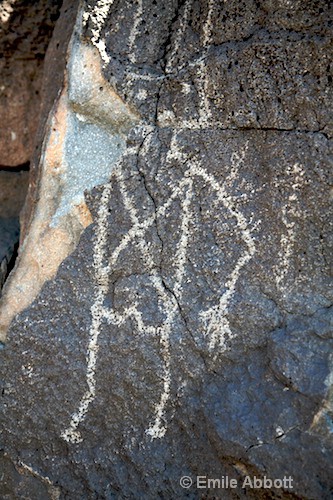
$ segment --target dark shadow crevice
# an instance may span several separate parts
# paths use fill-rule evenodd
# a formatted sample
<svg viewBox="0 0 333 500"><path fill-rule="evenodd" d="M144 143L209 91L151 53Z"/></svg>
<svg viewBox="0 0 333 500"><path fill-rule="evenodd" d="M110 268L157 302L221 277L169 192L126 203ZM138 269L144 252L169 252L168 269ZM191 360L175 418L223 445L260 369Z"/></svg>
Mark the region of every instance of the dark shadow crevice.
<svg viewBox="0 0 333 500"><path fill-rule="evenodd" d="M26 172L30 170L30 161L28 161L16 166L1 165L0 163L0 172L22 172L22 171Z"/></svg>

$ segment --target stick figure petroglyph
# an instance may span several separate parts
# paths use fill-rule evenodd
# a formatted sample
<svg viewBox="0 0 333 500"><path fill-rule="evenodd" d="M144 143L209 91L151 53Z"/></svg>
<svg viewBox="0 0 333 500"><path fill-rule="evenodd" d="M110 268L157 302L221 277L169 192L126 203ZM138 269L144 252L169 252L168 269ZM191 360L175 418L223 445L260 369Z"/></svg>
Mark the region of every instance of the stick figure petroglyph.
<svg viewBox="0 0 333 500"><path fill-rule="evenodd" d="M96 395L96 369L98 360L99 338L102 324L106 322L116 328L130 318L141 335L158 336L163 368L161 395L155 405L155 410L145 434L152 439L161 438L166 434L168 420L166 413L171 394L172 358L171 333L177 317L183 319L180 308L182 302L188 249L191 244L191 222L193 207L196 200L195 183L204 182L220 207L235 221L242 243L243 250L226 281L223 292L215 305L202 311L199 320L210 351L220 352L228 348L228 343L234 336L228 321L228 307L235 293L237 283L243 268L252 258L255 252L255 245L249 223L237 205L237 200L230 194L228 185L220 182L204 167L199 157L189 157L183 153L178 142L178 135L184 129L211 128L217 125L211 123L212 114L207 96L207 76L206 60L211 42L211 30L214 11L214 1L207 0L207 14L202 33L203 55L197 62L200 82L200 99L199 120L176 124L165 163L167 167L170 162L182 164L183 176L172 184L172 191L168 199L155 207L155 212L143 220L136 208L133 197L127 190L121 162L132 155L138 157L141 147L147 148L156 128L143 125L145 139L139 147L128 147L112 174L112 182L117 185L125 215L131 225L110 255L108 251L108 207L112 191L112 183L106 184L103 189L95 227L95 236L93 246L93 267L95 279L95 293L91 311L91 323L86 357L87 361L86 378L87 388L62 435L66 441L73 443L83 441L78 427L85 419L90 406ZM135 245L145 263L150 282L159 297L157 306L163 313L164 320L161 324L147 325L137 303L133 303L121 312L105 305L110 285L110 274L122 253ZM174 275L173 284L170 288L165 285L160 269L156 267L146 240L148 229L157 224L157 220L167 217L172 210L180 210L180 230L173 261ZM114 0L99 0L96 5L83 14L83 23L92 22L92 42L98 49L105 64L109 61L101 33ZM175 44L166 67L167 74L175 57L188 22L192 0L186 0L175 39ZM136 18L129 38L130 58L132 63L136 63L135 44L143 14L144 1L138 0L136 4ZM242 152L232 154L230 176L232 181L237 179L239 166L243 163L247 147Z"/></svg>
<svg viewBox="0 0 333 500"><path fill-rule="evenodd" d="M140 218L131 195L126 190L126 184L120 164L113 172L112 176L120 191L125 212L132 225L112 253L108 255L107 247L108 237L108 204L112 191L111 184L107 184L103 190L96 223L93 266L95 275L95 295L91 310L92 319L87 350L87 368L86 375L87 389L82 397L77 410L73 413L69 426L61 435L65 440L73 443L82 441L82 436L78 429L80 424L86 417L89 407L96 394L96 369L99 347L98 340L102 323L106 321L115 327L122 325L128 318L132 318L138 330L144 335L151 334L158 335L163 363L163 376L161 396L155 407L155 413L145 433L152 439L163 437L167 430L167 419L165 414L171 393L171 353L170 336L176 317L180 314L179 305L182 300L183 281L186 273L185 267L188 247L191 239L190 224L192 210L191 206L195 198L194 182L205 181L209 189L214 193L218 203L225 208L235 220L246 248L238 260L226 283L226 289L215 306L201 313L201 317L208 339L209 349L213 351L217 349L221 351L227 349L227 342L234 337L227 320L229 302L235 292L235 288L242 269L250 260L255 252L254 240L245 218L224 185L220 185L216 178L203 167L199 159L193 158L189 161L180 150L177 141L177 131L171 140L171 147L165 161L175 160L187 166L182 178L173 186L171 195L166 202L158 206L155 212L144 220ZM145 324L137 303L132 304L120 313L114 309L105 307L105 300L109 287L109 274L122 252L133 244L134 238L138 243L139 248L148 269L151 283L161 299L158 305L163 311L165 318L162 324L153 326ZM156 223L157 218L166 217L171 209L173 202L178 200L181 208L180 234L174 258L175 271L173 288L169 291L165 286L162 276L156 268L145 239L147 230ZM244 160L245 150L240 154L233 154L231 174L236 176L239 167ZM135 148L128 148L126 155L138 155L139 151ZM145 140L149 142L153 130L148 129Z"/></svg>

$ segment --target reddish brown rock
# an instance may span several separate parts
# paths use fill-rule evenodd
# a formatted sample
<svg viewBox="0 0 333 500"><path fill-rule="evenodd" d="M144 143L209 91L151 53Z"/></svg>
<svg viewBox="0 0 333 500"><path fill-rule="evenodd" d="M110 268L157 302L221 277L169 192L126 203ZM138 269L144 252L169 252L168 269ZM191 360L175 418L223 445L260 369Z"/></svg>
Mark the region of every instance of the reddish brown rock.
<svg viewBox="0 0 333 500"><path fill-rule="evenodd" d="M2 3L0 14L0 155L0 166L17 166L30 161L33 150L35 135L37 129L40 109L40 96L43 72L43 62L48 44L59 12L61 1L40 0L31 4L22 0L15 2L9 0Z"/></svg>

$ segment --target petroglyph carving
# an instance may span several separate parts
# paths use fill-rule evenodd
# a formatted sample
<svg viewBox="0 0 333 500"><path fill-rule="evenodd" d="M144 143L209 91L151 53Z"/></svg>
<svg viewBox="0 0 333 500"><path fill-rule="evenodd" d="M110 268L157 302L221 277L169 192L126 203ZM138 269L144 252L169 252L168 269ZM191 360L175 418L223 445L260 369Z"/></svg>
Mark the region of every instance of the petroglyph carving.
<svg viewBox="0 0 333 500"><path fill-rule="evenodd" d="M284 186L284 189L289 191L286 203L281 207L281 219L286 231L281 235L280 244L279 262L275 268L277 288L283 292L285 289L287 280L291 266L291 262L294 252L294 246L297 234L297 222L303 215L299 206L299 194L306 181L304 170L300 164L297 163L287 169L287 178L289 182L287 186ZM277 181L277 187L280 185Z"/></svg>
<svg viewBox="0 0 333 500"><path fill-rule="evenodd" d="M108 204L111 193L110 183L106 185L103 191L96 226L94 250L95 296L91 310L92 322L90 330L90 338L87 353L87 366L86 379L88 388L81 400L78 408L73 414L69 427L61 434L65 440L73 443L83 441L78 428L81 422L85 419L89 406L96 394L96 368L98 357L98 339L101 325L104 320L115 327L123 324L130 317L134 320L140 333L145 335L150 334L159 336L164 367L163 386L160 399L155 406L155 416L145 433L153 439L163 437L167 430L167 419L165 414L170 396L171 369L170 336L176 316L180 314L179 308L182 298L182 291L188 247L191 243L190 223L191 219L191 207L194 197L193 182L203 180L216 197L217 203L222 205L236 221L238 229L245 244L246 249L237 262L225 284L226 288L217 305L202 313L203 335L208 337L209 349L221 351L228 349L228 343L233 337L227 318L229 303L233 296L242 269L251 259L255 252L255 243L247 221L237 206L237 201L228 192L227 188L219 182L203 168L199 160L194 158L189 161L178 148L176 133L174 134L166 161L175 160L186 164L187 168L182 179L173 187L172 194L166 202L158 207L153 215L144 220L140 219L131 197L126 190L126 185L120 166L113 171L112 178L119 186L126 215L131 223L131 227L110 256L107 251L107 242L108 228L107 224ZM146 325L136 303L125 309L121 314L115 310L107 308L104 303L109 287L109 275L119 256L134 240L138 241L139 247L150 275L150 280L161 300L159 305L165 316L163 324L154 326ZM173 289L167 290L150 254L145 238L147 229L156 223L157 218L167 217L175 200L179 202L181 209L181 221L180 234L174 260L175 275ZM235 153L231 157L231 178L237 177L239 166L243 163L246 150L246 146L240 155ZM124 155L138 155L139 151L130 147ZM145 142L149 143L152 131L147 129Z"/></svg>
<svg viewBox="0 0 333 500"><path fill-rule="evenodd" d="M332 67L328 63L331 44L328 2L275 2L192 0L86 0L73 7L73 1L65 0L56 30L66 28L66 43L61 47L61 34L51 42L63 51L76 23L67 59L66 86L49 120L50 126L43 149L43 172L34 194L41 196L33 225L23 229L41 243L34 250L29 277L40 284L48 273L51 278L28 307L12 321L5 346L0 341L2 393L0 416L4 439L0 461L6 496L44 497L95 498L172 498L182 496L179 478L183 473L195 478L199 468L234 475L238 482L234 496L244 499L250 492L241 488L241 476L252 474L278 477L282 470L295 481L295 497L326 498L329 494L332 400L331 346L332 294L330 275L330 141L332 130L328 114ZM70 256L71 229L80 240ZM11 127L8 142L17 143L18 131ZM55 269L50 273L38 267L50 260ZM281 498L292 492L280 489Z"/></svg>
<svg viewBox="0 0 333 500"><path fill-rule="evenodd" d="M99 0L94 7L89 6L88 10L83 11L82 20L85 27L90 19L92 25L91 30L92 34L91 41L93 45L97 48L99 52L104 64L107 64L110 60L110 59L106 51L105 41L101 39L101 33L109 13L111 7L115 0Z"/></svg>

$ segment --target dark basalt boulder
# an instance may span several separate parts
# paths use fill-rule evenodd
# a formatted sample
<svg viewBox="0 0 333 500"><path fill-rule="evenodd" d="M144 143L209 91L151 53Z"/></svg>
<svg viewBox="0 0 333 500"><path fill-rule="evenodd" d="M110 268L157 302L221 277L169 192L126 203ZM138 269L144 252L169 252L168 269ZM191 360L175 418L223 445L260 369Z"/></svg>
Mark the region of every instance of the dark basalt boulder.
<svg viewBox="0 0 333 500"><path fill-rule="evenodd" d="M99 499L124 498L235 498L328 499L332 497L332 379L331 180L332 130L331 9L328 2L174 0L102 1L89 0L79 5L67 51L66 68L47 116L44 148L39 158L35 198L28 200L29 223L16 270L9 281L0 316L12 319L0 353L2 394L1 429L2 498ZM11 306L16 291L30 290L23 278L25 262L34 262L33 242L37 242L36 287L24 307ZM62 249L66 240L71 242L52 275L43 270L44 262L56 262L49 242ZM55 30L66 25L66 4ZM86 223L75 225L84 211Z"/></svg>

